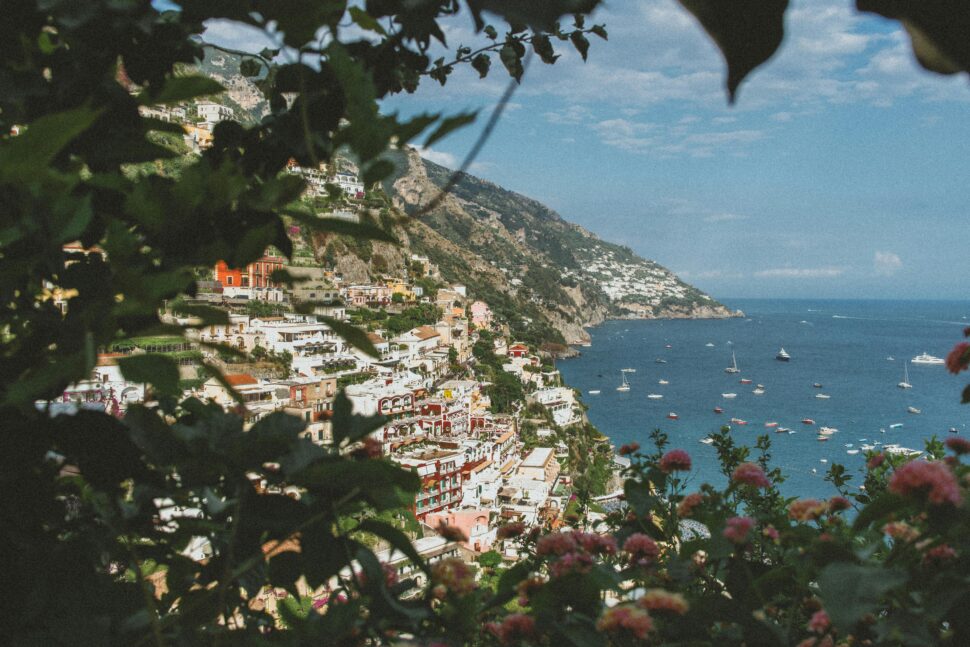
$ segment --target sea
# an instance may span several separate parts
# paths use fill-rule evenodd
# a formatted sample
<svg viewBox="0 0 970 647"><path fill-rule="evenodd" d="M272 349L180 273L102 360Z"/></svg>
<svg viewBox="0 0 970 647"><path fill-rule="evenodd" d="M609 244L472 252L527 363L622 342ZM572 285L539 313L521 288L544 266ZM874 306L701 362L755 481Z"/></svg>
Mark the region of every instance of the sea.
<svg viewBox="0 0 970 647"><path fill-rule="evenodd" d="M780 467L787 479L781 489L788 496L830 496L836 492L823 478L831 464L840 463L855 475L853 488L862 482L866 443L879 448L890 443L921 451L927 438L970 434L970 406L959 403L962 389L970 380L970 373L953 376L941 365L916 365L909 361L923 352L944 358L970 324L970 301L802 300L735 299L726 304L745 313L743 318L712 320L614 320L590 329L592 345L581 348L581 356L557 363L567 385L580 390L591 422L617 447L633 441L649 445L649 431L659 428L668 434L671 448L684 448L694 458L690 481L723 485L714 448L699 441L726 424L738 443L753 446L758 435L770 435L772 464ZM816 440L821 426L838 429L825 443ZM732 364L733 352L741 372L731 375L723 370ZM911 389L898 389L907 367ZM629 392L616 391L624 375L630 384ZM791 361L777 361L776 354L784 347ZM776 433L767 423L790 429L792 433ZM731 418L747 421L746 425L729 423ZM663 399L648 399L648 394L661 394ZM815 425L802 424L805 418L815 420ZM908 412L908 406L921 410L918 414ZM764 394L752 393L761 384Z"/></svg>

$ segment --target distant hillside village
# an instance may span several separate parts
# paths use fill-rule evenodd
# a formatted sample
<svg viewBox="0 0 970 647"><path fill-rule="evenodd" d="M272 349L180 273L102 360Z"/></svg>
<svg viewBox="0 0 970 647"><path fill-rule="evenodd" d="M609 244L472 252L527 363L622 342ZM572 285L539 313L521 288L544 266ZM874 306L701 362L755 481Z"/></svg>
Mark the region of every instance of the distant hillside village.
<svg viewBox="0 0 970 647"><path fill-rule="evenodd" d="M148 387L124 380L117 360L136 353L161 353L178 361L185 397L196 397L242 413L246 427L279 410L299 417L306 424L305 436L316 443L331 443L334 403L342 388L357 414L385 416L385 422L361 443L344 449L382 456L418 472L424 486L411 504L411 511L430 536L439 524L459 527L467 537L462 549L477 554L495 549L514 557L516 549L496 539L496 528L513 521L542 526L558 525L569 507L577 478L594 494L607 494L616 463L609 442L590 426L576 393L563 385L553 354L516 340L484 301L471 299L464 285L440 283L439 269L425 257L411 255L409 275L367 284L348 283L332 269L291 266L283 257L269 253L243 269L217 264L194 298L170 303L161 317L165 323L198 326L201 321L183 313L194 305L205 304L227 310L228 322L193 328L187 338L157 337L121 340L99 353L92 377L67 389L52 411L95 408L122 418L131 404L153 400ZM322 317L361 326L377 353L375 358L344 341ZM275 279L281 269L304 279L291 288ZM66 247L67 255L101 253L75 245ZM207 374L205 363L219 367L225 379ZM241 408L231 389L242 399Z"/></svg>

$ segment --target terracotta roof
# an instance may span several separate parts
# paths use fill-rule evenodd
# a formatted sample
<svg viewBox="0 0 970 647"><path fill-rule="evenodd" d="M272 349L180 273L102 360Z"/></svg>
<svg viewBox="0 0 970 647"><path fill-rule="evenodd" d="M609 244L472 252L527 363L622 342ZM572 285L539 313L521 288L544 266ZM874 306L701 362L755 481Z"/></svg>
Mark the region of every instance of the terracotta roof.
<svg viewBox="0 0 970 647"><path fill-rule="evenodd" d="M258 384L258 380L250 374L229 374L224 376L226 381L232 386L238 386L254 384Z"/></svg>
<svg viewBox="0 0 970 647"><path fill-rule="evenodd" d="M429 326L422 326L417 328L414 332L415 336L422 340L426 340L439 335L439 333L433 327Z"/></svg>
<svg viewBox="0 0 970 647"><path fill-rule="evenodd" d="M376 333L372 332L368 332L367 337L371 342L373 344L379 344L387 342L385 339Z"/></svg>

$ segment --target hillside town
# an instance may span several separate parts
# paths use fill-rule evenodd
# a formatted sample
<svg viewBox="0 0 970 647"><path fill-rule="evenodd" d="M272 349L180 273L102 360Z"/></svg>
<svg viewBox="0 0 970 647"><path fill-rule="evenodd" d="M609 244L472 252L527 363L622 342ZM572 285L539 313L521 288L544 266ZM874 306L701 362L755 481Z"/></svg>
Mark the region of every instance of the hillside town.
<svg viewBox="0 0 970 647"><path fill-rule="evenodd" d="M563 385L552 354L514 339L486 302L470 298L464 285L442 283L438 269L426 258L412 255L410 277L388 277L370 284L349 283L331 269L290 266L285 258L269 253L243 269L216 263L208 280L200 280L195 298L170 304L162 314L163 322L188 327L187 337L133 338L101 350L91 379L72 385L50 409L55 413L94 408L122 418L132 404L153 401L150 388L124 379L118 361L133 354L160 353L177 361L184 394L243 414L245 429L277 411L296 416L306 425L303 434L314 443L332 443L334 406L343 393L358 416L382 416L381 424L362 441L340 449L385 458L420 475L422 485L409 510L432 552L442 549L436 528L456 528L459 547L470 560L492 550L511 560L518 554L514 542L497 539L497 529L510 523L558 528L576 495L574 478L589 467L569 457L574 439L591 431L576 391ZM613 471L626 459L614 456L607 439L593 430L601 477L584 495L607 495ZM365 329L370 348L348 342L328 322L353 323ZM186 312L201 305L225 310L225 323L206 325ZM276 279L280 271L294 272L304 279L290 287ZM211 375L205 365L217 366L222 375ZM102 253L73 246L72 253ZM431 294L415 282L436 286ZM205 547L193 548L201 559Z"/></svg>

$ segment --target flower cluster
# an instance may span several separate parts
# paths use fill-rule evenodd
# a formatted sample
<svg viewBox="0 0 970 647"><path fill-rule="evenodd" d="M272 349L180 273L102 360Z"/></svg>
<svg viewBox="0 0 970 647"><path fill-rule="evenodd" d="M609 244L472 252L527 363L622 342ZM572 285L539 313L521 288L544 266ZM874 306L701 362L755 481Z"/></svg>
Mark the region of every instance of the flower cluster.
<svg viewBox="0 0 970 647"><path fill-rule="evenodd" d="M491 633L496 636L503 645L510 645L517 644L521 641L535 636L535 621L532 617L525 614L518 613L514 613L505 617L501 623L488 623L485 628Z"/></svg>
<svg viewBox="0 0 970 647"><path fill-rule="evenodd" d="M808 629L815 633L822 634L826 633L831 625L830 618L825 610L817 610L812 616L808 624Z"/></svg>
<svg viewBox="0 0 970 647"><path fill-rule="evenodd" d="M658 545L653 539L646 535L641 533L634 533L627 538L623 545L623 551L628 554L630 563L641 566L645 566L654 562L660 551Z"/></svg>
<svg viewBox="0 0 970 647"><path fill-rule="evenodd" d="M825 502L815 499L799 499L791 503L788 508L788 515L790 519L801 522L806 522L818 520L824 514L829 510L829 504Z"/></svg>
<svg viewBox="0 0 970 647"><path fill-rule="evenodd" d="M970 367L970 343L964 342L957 343L947 356L945 361L947 369L952 373L956 374Z"/></svg>
<svg viewBox="0 0 970 647"><path fill-rule="evenodd" d="M463 530L456 526L451 525L442 520L441 520L435 528L435 532L440 536L448 541L463 542L467 542L469 538L468 537Z"/></svg>
<svg viewBox="0 0 970 647"><path fill-rule="evenodd" d="M685 599L681 594L667 591L663 589L649 589L637 601L638 606L651 611L669 612L678 615L684 615L689 609L689 605Z"/></svg>
<svg viewBox="0 0 970 647"><path fill-rule="evenodd" d="M899 468L890 479L888 487L891 492L903 496L914 496L925 497L928 502L934 505L951 505L957 507L962 503L962 498L956 478L950 469L942 462L916 460L908 463Z"/></svg>
<svg viewBox="0 0 970 647"><path fill-rule="evenodd" d="M604 610L596 623L596 628L600 631L611 633L616 633L622 630L627 631L639 640L644 640L654 627L652 619L648 613L644 610L632 605L621 604Z"/></svg>
<svg viewBox="0 0 970 647"><path fill-rule="evenodd" d="M658 465L660 470L668 474L675 471L690 471L692 462L690 455L685 451L681 449L675 449L668 452L661 457Z"/></svg>
<svg viewBox="0 0 970 647"><path fill-rule="evenodd" d="M573 572L587 573L593 565L593 555L614 555L617 550L616 540L610 535L602 535L573 530L561 532L548 535L540 539L537 545L537 552L538 556L556 557L550 564L550 573L555 577L560 577Z"/></svg>
<svg viewBox="0 0 970 647"><path fill-rule="evenodd" d="M961 455L970 453L970 441L960 437L951 437L946 440L946 446L957 455Z"/></svg>
<svg viewBox="0 0 970 647"><path fill-rule="evenodd" d="M733 543L740 545L747 543L750 532L756 523L752 518L744 516L737 516L728 519L725 527L723 531L723 536Z"/></svg>
<svg viewBox="0 0 970 647"><path fill-rule="evenodd" d="M434 586L432 590L435 597L443 598L450 593L460 596L473 592L477 587L474 574L470 567L459 558L448 558L431 565L431 579Z"/></svg>
<svg viewBox="0 0 970 647"><path fill-rule="evenodd" d="M640 448L639 443L631 442L632 443L625 444L620 447L618 451L619 455L624 456L637 452Z"/></svg>
<svg viewBox="0 0 970 647"><path fill-rule="evenodd" d="M496 534L497 539L508 539L520 536L524 533L526 527L524 522L512 522L499 527Z"/></svg>
<svg viewBox="0 0 970 647"><path fill-rule="evenodd" d="M739 465L733 472L731 479L736 484L752 486L758 488L769 488L771 484L762 468L754 463L746 462Z"/></svg>
<svg viewBox="0 0 970 647"><path fill-rule="evenodd" d="M925 564L932 565L942 565L954 560L957 556L957 551L946 543L935 546L926 552L923 560Z"/></svg>
<svg viewBox="0 0 970 647"><path fill-rule="evenodd" d="M899 522L889 522L883 526L882 531L888 536L895 540L905 542L911 542L916 540L920 535L919 531L903 521Z"/></svg>
<svg viewBox="0 0 970 647"><path fill-rule="evenodd" d="M677 510L678 517L690 518L695 508L703 502L704 498L702 494L695 492L685 496L678 505Z"/></svg>

